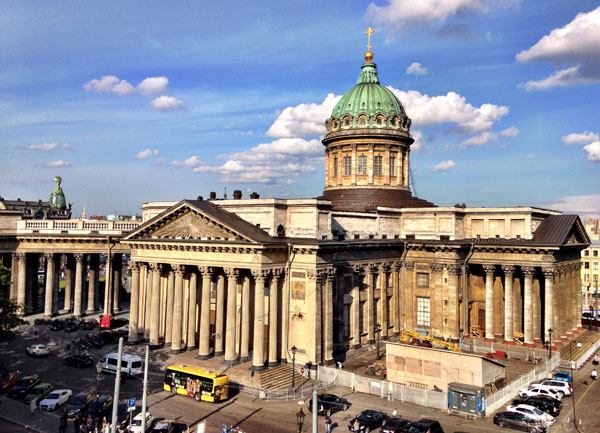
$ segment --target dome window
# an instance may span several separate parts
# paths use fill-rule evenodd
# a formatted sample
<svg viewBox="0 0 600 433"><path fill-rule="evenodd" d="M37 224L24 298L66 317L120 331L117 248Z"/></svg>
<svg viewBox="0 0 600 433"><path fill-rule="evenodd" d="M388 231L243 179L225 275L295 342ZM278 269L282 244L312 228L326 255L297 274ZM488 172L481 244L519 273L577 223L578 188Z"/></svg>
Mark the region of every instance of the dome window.
<svg viewBox="0 0 600 433"><path fill-rule="evenodd" d="M333 128L336 129L338 128L338 121L334 121Z"/></svg>
<svg viewBox="0 0 600 433"><path fill-rule="evenodd" d="M382 125L382 118L380 117L379 116L376 120L376 122L378 125Z"/></svg>
<svg viewBox="0 0 600 433"><path fill-rule="evenodd" d="M363 117L361 118L360 119L360 123L361 125L365 125L366 121L367 120Z"/></svg>
<svg viewBox="0 0 600 433"><path fill-rule="evenodd" d="M346 118L344 121L344 125L346 126L350 126L350 119Z"/></svg>

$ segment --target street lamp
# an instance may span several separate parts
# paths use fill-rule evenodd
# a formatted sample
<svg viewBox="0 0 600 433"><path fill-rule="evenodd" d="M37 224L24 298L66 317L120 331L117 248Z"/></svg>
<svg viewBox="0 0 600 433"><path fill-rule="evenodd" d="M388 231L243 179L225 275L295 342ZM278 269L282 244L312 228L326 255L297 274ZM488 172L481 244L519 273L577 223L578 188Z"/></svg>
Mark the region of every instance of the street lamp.
<svg viewBox="0 0 600 433"><path fill-rule="evenodd" d="M302 428L305 416L305 414L301 407L300 409L296 414L298 426L298 433L300 433L302 432Z"/></svg>
<svg viewBox="0 0 600 433"><path fill-rule="evenodd" d="M552 359L552 337L553 329L551 328L548 329L549 341L549 359Z"/></svg>
<svg viewBox="0 0 600 433"><path fill-rule="evenodd" d="M377 340L376 342L377 346L377 360L379 360L380 356L379 336L379 335L382 330L380 324L376 324L374 330Z"/></svg>
<svg viewBox="0 0 600 433"><path fill-rule="evenodd" d="M96 397L95 409L98 410L99 388L100 382L102 380L101 376L102 368L102 364L103 363L99 362L96 364L97 378Z"/></svg>
<svg viewBox="0 0 600 433"><path fill-rule="evenodd" d="M295 356L297 349L294 344L291 349L292 353L292 385L291 385L293 390L295 391Z"/></svg>

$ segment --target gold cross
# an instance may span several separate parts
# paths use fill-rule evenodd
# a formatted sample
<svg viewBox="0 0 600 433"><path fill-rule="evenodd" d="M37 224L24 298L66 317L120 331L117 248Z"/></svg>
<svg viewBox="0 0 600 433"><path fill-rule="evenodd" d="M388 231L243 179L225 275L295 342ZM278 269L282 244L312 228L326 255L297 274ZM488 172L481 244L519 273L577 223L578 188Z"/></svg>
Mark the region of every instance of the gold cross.
<svg viewBox="0 0 600 433"><path fill-rule="evenodd" d="M371 46L371 35L374 31L370 26L365 33L366 34L368 35L368 42L367 47L370 52Z"/></svg>

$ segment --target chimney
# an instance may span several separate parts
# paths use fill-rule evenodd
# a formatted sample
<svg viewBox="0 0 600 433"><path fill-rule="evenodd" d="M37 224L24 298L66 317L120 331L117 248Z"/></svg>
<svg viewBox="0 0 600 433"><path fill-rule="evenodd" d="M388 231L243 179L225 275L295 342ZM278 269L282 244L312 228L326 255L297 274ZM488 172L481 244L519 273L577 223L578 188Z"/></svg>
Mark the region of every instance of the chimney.
<svg viewBox="0 0 600 433"><path fill-rule="evenodd" d="M209 200L216 200L216 192L210 192L209 196Z"/></svg>
<svg viewBox="0 0 600 433"><path fill-rule="evenodd" d="M240 200L242 197L242 191L240 190L234 190L233 194L234 200Z"/></svg>
<svg viewBox="0 0 600 433"><path fill-rule="evenodd" d="M197 201L203 201L203 196L198 196L197 199Z"/></svg>
<svg viewBox="0 0 600 433"><path fill-rule="evenodd" d="M259 199L260 197L260 195L258 193L254 192L253 191L250 195L250 199Z"/></svg>

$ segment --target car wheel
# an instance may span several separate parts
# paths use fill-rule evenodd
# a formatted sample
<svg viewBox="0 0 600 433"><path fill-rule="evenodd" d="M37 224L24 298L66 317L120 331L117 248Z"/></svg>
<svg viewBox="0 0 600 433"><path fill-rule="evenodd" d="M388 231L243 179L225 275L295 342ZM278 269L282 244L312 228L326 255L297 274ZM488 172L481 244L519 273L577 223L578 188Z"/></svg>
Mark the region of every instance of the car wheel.
<svg viewBox="0 0 600 433"><path fill-rule="evenodd" d="M175 386L171 386L171 393L173 394L177 394L177 387Z"/></svg>
<svg viewBox="0 0 600 433"><path fill-rule="evenodd" d="M539 432L538 428L534 427L530 427L528 430L529 433L539 433Z"/></svg>
<svg viewBox="0 0 600 433"><path fill-rule="evenodd" d="M498 422L498 426L501 428L504 428L505 426L505 422L501 420Z"/></svg>
<svg viewBox="0 0 600 433"><path fill-rule="evenodd" d="M194 395L195 400L197 401L201 401L201 394L197 392Z"/></svg>
<svg viewBox="0 0 600 433"><path fill-rule="evenodd" d="M563 391L559 391L558 394L559 395L561 399L565 396L565 393Z"/></svg>
<svg viewBox="0 0 600 433"><path fill-rule="evenodd" d="M343 411L347 411L349 408L349 406L348 405L344 405L343 407Z"/></svg>

